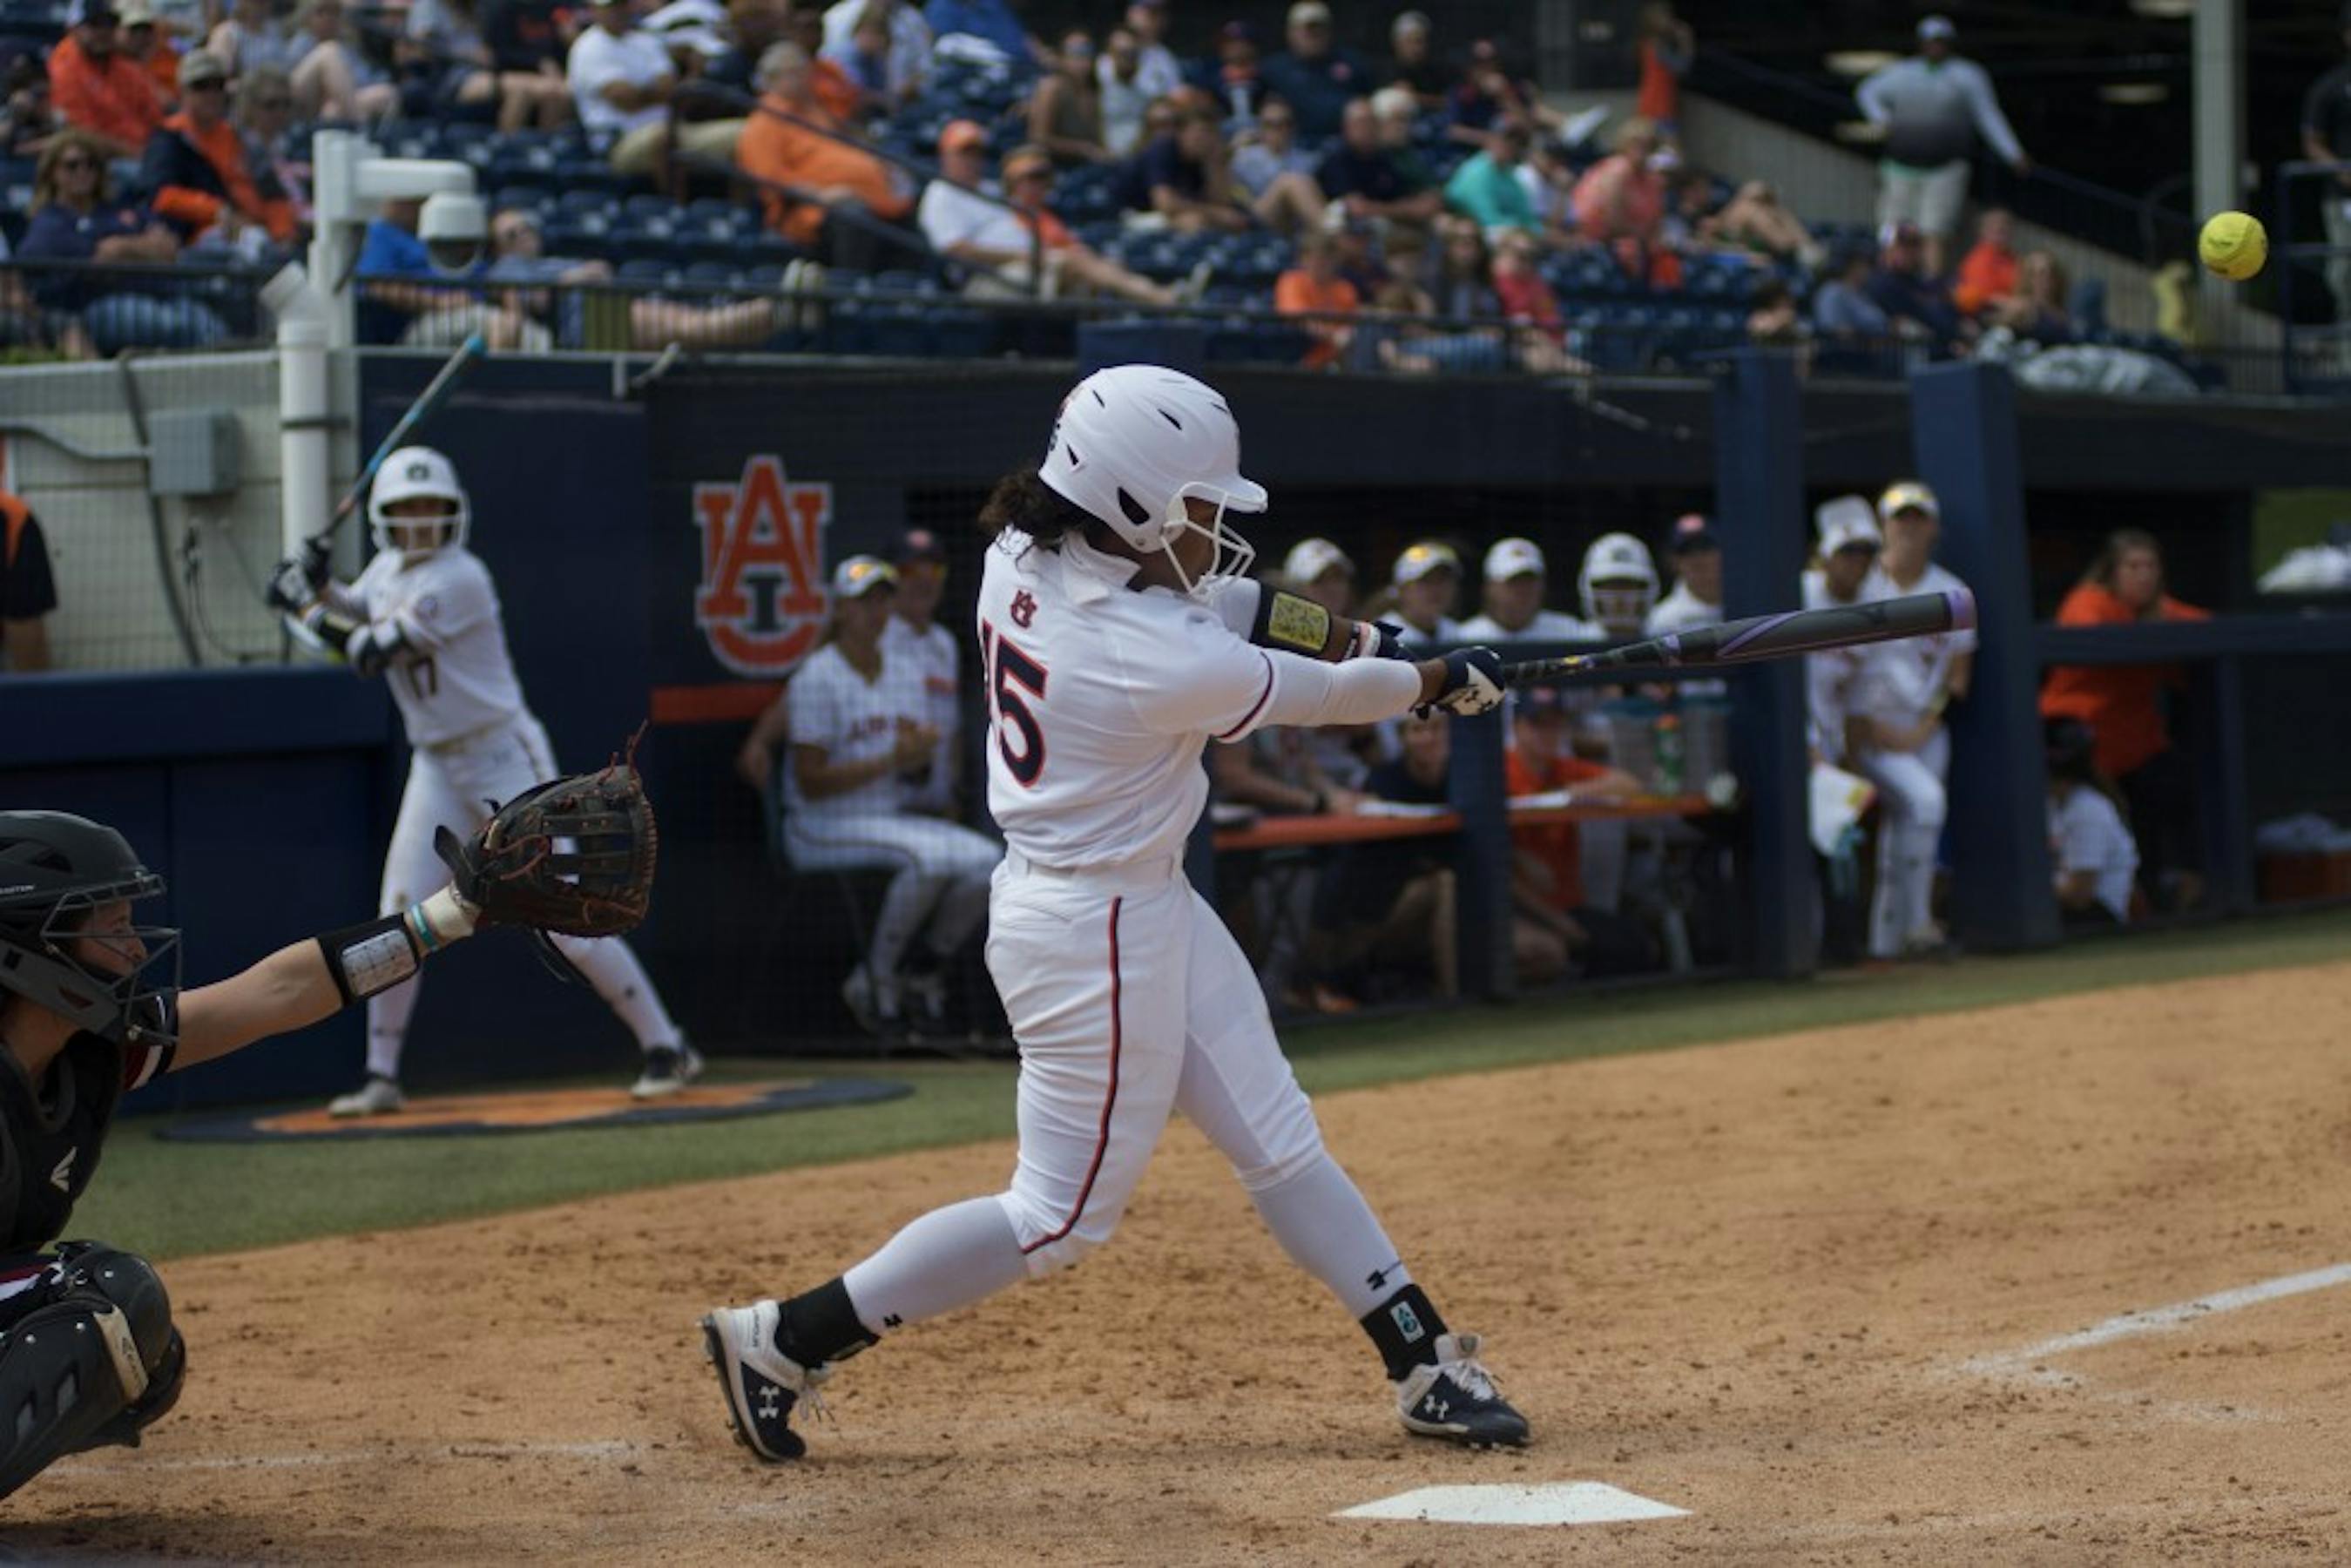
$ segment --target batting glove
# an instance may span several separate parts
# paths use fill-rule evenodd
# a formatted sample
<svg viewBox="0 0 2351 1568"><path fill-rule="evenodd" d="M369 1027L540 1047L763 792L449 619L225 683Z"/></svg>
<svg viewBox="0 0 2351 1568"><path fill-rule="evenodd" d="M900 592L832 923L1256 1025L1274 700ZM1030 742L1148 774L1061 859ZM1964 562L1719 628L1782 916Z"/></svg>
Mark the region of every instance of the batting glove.
<svg viewBox="0 0 2351 1568"><path fill-rule="evenodd" d="M1501 705L1504 697L1500 657L1491 647L1477 646L1455 651L1446 655L1446 677L1434 706L1458 716L1470 716L1489 712Z"/></svg>

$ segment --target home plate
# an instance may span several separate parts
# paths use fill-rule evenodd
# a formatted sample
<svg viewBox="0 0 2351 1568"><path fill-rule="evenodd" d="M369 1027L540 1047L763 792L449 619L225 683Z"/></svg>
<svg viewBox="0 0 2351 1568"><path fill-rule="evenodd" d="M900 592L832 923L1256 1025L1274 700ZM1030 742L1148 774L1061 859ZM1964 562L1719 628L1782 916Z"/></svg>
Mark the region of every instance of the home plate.
<svg viewBox="0 0 2351 1568"><path fill-rule="evenodd" d="M1431 1486L1345 1510L1333 1517L1451 1523L1540 1526L1590 1524L1683 1517L1687 1511L1597 1481L1527 1485L1507 1484Z"/></svg>

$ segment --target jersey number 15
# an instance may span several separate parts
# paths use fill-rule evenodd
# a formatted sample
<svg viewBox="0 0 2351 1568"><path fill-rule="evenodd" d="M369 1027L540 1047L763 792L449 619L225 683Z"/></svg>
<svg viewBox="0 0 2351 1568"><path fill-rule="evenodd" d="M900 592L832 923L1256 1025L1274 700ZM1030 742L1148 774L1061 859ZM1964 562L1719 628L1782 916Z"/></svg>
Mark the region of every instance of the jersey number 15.
<svg viewBox="0 0 2351 1568"><path fill-rule="evenodd" d="M1047 695L1048 674L1046 668L1008 639L998 635L990 622L981 622L984 674L989 695L989 717L998 749L1013 778L1025 788L1036 788L1046 762L1046 742L1030 701L1041 703ZM1016 750L1013 732L1018 731L1019 746Z"/></svg>

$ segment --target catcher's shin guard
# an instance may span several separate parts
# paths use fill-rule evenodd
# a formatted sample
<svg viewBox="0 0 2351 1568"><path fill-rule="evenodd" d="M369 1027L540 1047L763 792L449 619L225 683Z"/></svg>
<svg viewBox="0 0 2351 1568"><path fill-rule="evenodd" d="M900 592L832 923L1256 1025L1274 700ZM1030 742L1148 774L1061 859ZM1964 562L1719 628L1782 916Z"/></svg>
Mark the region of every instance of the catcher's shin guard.
<svg viewBox="0 0 2351 1568"><path fill-rule="evenodd" d="M94 1243L76 1242L61 1246L56 1275L33 1289L34 1301L0 1332L0 1497L8 1496L61 1456L111 1443L138 1444L140 1430L166 1412L177 1399L185 1364L183 1343L172 1323L168 1294L154 1269L141 1258Z"/></svg>

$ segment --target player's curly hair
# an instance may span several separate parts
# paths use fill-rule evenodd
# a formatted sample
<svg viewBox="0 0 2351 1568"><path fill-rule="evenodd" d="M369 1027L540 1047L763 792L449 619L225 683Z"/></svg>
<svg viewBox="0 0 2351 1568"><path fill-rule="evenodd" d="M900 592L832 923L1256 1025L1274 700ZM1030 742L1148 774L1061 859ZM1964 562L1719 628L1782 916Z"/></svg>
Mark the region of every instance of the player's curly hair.
<svg viewBox="0 0 2351 1568"><path fill-rule="evenodd" d="M1063 538L1073 533L1083 535L1092 521L1090 515L1044 484L1035 465L1010 472L997 482L980 511L978 520L982 531L992 539L1008 527L1026 534L1037 546L1057 550Z"/></svg>

